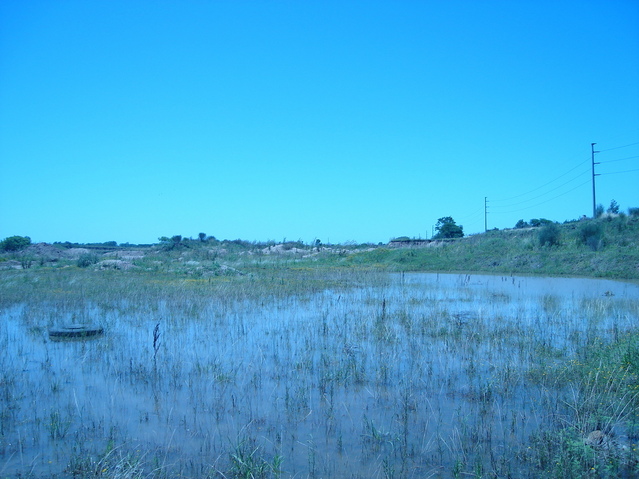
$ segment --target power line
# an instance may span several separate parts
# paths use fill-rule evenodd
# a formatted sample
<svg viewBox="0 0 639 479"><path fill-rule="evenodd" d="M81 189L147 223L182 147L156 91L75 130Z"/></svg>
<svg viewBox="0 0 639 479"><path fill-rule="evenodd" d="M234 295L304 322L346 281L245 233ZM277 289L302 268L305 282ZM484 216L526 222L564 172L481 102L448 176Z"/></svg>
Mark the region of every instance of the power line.
<svg viewBox="0 0 639 479"><path fill-rule="evenodd" d="M625 148L631 146L638 145L639 143L639 142L635 142L633 143L616 147L609 148L601 150L598 152L603 152L610 151L618 149Z"/></svg>
<svg viewBox="0 0 639 479"><path fill-rule="evenodd" d="M591 182L590 178L584 182L569 190L561 194L549 199L539 203L527 207L509 211L504 212L500 212L497 214L507 214L526 210L534 208L552 201L565 195Z"/></svg>
<svg viewBox="0 0 639 479"><path fill-rule="evenodd" d="M625 173L639 171L639 169L632 169L630 170L621 171L617 172L602 173L598 174L602 176L607 175L620 174Z"/></svg>
<svg viewBox="0 0 639 479"><path fill-rule="evenodd" d="M580 163L565 173L542 185L534 189L529 191L509 198L492 200L490 201L499 202L505 202L522 197L539 190L558 180L567 175L584 164L585 163L590 161L590 158Z"/></svg>
<svg viewBox="0 0 639 479"><path fill-rule="evenodd" d="M508 208L529 202L535 200L555 191L585 175L585 174L589 173L590 169L585 170L575 177L560 185L546 192L539 195L516 203L505 205L495 205L495 207L500 208Z"/></svg>
<svg viewBox="0 0 639 479"><path fill-rule="evenodd" d="M473 212L466 215L457 219L460 221L465 220L467 219L476 217L481 212L483 212L483 207L481 208L473 211Z"/></svg>
<svg viewBox="0 0 639 479"><path fill-rule="evenodd" d="M613 160L602 161L600 162L601 164L610 163L614 162L627 160L632 159L639 158L639 155L623 158L621 158Z"/></svg>

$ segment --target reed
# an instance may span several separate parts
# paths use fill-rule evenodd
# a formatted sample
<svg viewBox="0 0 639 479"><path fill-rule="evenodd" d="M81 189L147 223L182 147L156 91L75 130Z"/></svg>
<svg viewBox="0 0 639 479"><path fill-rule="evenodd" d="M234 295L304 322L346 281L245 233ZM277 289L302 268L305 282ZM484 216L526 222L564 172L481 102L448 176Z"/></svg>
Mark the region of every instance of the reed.
<svg viewBox="0 0 639 479"><path fill-rule="evenodd" d="M631 297L562 293L533 278L488 277L469 275L392 275L358 269L302 268L274 261L258 274L208 278L144 271L111 272L77 268L49 270L34 268L0 275L0 347L7 353L0 356L0 477L40 476L151 477L532 477L587 473L590 467L626 475L633 471L637 438L638 306ZM62 343L50 341L46 331L60 322L96 322L105 328L105 336L94 340ZM584 441L594 429L610 436L606 450Z"/></svg>

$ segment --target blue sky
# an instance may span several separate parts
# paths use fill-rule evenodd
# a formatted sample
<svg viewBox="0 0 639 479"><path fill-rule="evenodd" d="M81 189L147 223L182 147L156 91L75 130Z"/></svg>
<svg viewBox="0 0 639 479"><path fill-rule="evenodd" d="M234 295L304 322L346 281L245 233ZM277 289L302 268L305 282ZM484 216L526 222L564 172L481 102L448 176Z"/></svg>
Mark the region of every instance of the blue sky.
<svg viewBox="0 0 639 479"><path fill-rule="evenodd" d="M484 199L488 197L488 228L511 228L519 219L544 218L560 221L592 214L591 143L596 141L597 201L607 207L614 198L622 208L639 207L639 3L634 0L568 1L308 1L39 1L5 0L0 5L0 236L25 235L36 241L153 243L161 236L210 234L220 239L385 242L394 236L429 237L438 218L451 215L468 235L484 231Z"/></svg>

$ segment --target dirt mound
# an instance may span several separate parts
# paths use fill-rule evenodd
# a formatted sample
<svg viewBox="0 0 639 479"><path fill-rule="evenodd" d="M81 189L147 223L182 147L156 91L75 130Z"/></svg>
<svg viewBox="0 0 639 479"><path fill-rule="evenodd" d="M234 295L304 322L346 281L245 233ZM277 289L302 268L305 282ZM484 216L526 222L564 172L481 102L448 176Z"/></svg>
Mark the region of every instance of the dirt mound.
<svg viewBox="0 0 639 479"><path fill-rule="evenodd" d="M145 254L143 251L137 250L120 250L116 251L109 252L104 254L105 257L113 257L117 259L132 260L144 258Z"/></svg>
<svg viewBox="0 0 639 479"><path fill-rule="evenodd" d="M36 243L38 244L33 244L22 250L21 254L31 256L44 257L48 259L59 259L68 257L67 253L67 249L56 246L46 243Z"/></svg>
<svg viewBox="0 0 639 479"><path fill-rule="evenodd" d="M71 248L67 250L66 251L66 257L72 259L79 259L81 256L86 255L91 253L90 249L84 248Z"/></svg>

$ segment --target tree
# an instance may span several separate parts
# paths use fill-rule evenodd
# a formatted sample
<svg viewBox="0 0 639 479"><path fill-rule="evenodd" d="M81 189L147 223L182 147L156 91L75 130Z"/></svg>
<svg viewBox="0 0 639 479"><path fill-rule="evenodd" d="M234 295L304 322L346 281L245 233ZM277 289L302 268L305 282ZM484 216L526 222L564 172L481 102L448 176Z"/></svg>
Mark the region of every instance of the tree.
<svg viewBox="0 0 639 479"><path fill-rule="evenodd" d="M198 236L200 241L200 242L204 242L206 240L206 236L208 236L204 233L202 231L201 234L200 232Z"/></svg>
<svg viewBox="0 0 639 479"><path fill-rule="evenodd" d="M519 229L528 227L529 225L527 222L522 219L521 219L516 223L515 228Z"/></svg>
<svg viewBox="0 0 639 479"><path fill-rule="evenodd" d="M12 236L6 238L0 242L0 251L18 251L25 248L31 244L31 239L27 236L24 237L20 236Z"/></svg>
<svg viewBox="0 0 639 479"><path fill-rule="evenodd" d="M435 228L437 232L434 237L435 239L452 238L460 238L464 236L463 230L463 226L457 225L451 216L439 218Z"/></svg>
<svg viewBox="0 0 639 479"><path fill-rule="evenodd" d="M610 204L609 208L607 210L608 213L613 214L618 214L620 208L617 202L613 199Z"/></svg>

